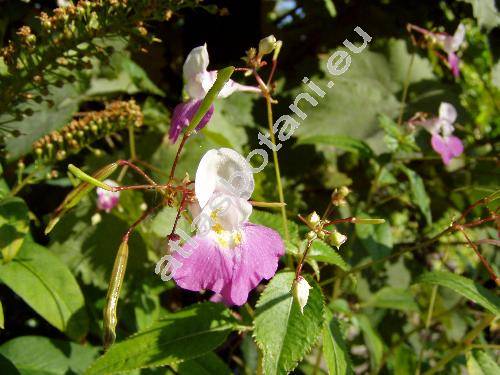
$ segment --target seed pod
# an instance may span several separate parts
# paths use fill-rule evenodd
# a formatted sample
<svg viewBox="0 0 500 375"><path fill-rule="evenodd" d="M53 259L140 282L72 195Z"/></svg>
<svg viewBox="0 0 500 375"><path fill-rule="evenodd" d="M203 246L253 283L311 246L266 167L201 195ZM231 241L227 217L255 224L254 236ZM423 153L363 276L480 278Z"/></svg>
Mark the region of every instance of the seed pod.
<svg viewBox="0 0 500 375"><path fill-rule="evenodd" d="M121 244L116 255L106 298L106 304L104 308L104 322L103 327L104 333L103 342L105 351L113 344L116 338L117 312L117 307L119 299L121 287L122 285L127 265L128 255L128 243L125 239Z"/></svg>

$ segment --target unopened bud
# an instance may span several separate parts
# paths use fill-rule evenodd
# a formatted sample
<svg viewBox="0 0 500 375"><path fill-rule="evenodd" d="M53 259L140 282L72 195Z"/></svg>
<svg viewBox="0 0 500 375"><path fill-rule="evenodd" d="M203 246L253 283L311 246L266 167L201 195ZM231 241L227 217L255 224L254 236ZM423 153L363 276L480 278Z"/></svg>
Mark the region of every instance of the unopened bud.
<svg viewBox="0 0 500 375"><path fill-rule="evenodd" d="M277 60L279 54L283 43L280 39L279 41L276 42L274 51L273 56L273 60Z"/></svg>
<svg viewBox="0 0 500 375"><path fill-rule="evenodd" d="M299 305L302 314L303 314L303 310L307 303L309 295L309 290L312 289L312 288L306 280L306 279L301 276L297 276L299 277L294 281L293 288L293 296L296 301Z"/></svg>
<svg viewBox="0 0 500 375"><path fill-rule="evenodd" d="M309 224L313 227L317 226L320 223L321 219L319 215L315 212L315 211L308 215L306 219L308 223Z"/></svg>
<svg viewBox="0 0 500 375"><path fill-rule="evenodd" d="M308 232L306 236L307 240L312 241L316 239L317 237L317 236L316 232L312 231Z"/></svg>
<svg viewBox="0 0 500 375"><path fill-rule="evenodd" d="M334 246L338 249L339 249L341 245L345 243L348 237L341 233L336 230L334 230L328 237L327 239L328 243Z"/></svg>
<svg viewBox="0 0 500 375"><path fill-rule="evenodd" d="M336 206L341 206L345 204L345 199L350 192L350 189L345 186L340 187L342 188L336 189L333 191L331 198L332 204Z"/></svg>
<svg viewBox="0 0 500 375"><path fill-rule="evenodd" d="M276 39L274 35L269 35L269 36L260 40L259 45L259 55L262 56L271 53L275 49L277 40Z"/></svg>

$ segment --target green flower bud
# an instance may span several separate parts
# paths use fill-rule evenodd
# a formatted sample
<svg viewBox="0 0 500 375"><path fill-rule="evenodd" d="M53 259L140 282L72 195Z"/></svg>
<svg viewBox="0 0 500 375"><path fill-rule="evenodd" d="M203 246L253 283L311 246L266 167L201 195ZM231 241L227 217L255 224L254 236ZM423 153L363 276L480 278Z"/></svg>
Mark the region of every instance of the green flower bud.
<svg viewBox="0 0 500 375"><path fill-rule="evenodd" d="M345 243L347 239L347 236L344 235L336 230L335 230L328 236L327 241L327 242L338 249L339 249L341 245Z"/></svg>
<svg viewBox="0 0 500 375"><path fill-rule="evenodd" d="M262 56L271 53L275 49L277 40L276 39L274 35L269 35L268 37L261 39L259 43L259 47L258 52L259 50L259 55Z"/></svg>

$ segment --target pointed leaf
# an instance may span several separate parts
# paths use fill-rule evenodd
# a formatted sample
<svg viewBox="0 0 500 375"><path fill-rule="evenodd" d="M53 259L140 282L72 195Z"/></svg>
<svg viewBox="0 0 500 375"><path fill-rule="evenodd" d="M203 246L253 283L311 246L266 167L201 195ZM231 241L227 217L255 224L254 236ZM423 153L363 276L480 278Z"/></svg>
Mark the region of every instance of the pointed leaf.
<svg viewBox="0 0 500 375"><path fill-rule="evenodd" d="M29 230L29 211L27 206L22 199L15 197L0 200L0 250L1 250L4 262L8 262L14 258L20 249Z"/></svg>
<svg viewBox="0 0 500 375"><path fill-rule="evenodd" d="M416 283L425 283L442 286L449 288L468 299L480 305L491 312L496 315L500 315L500 298L490 291L472 280L450 272L444 271L433 271L421 275L416 281Z"/></svg>
<svg viewBox="0 0 500 375"><path fill-rule="evenodd" d="M340 375L351 374L353 373L351 360L349 354L340 326L339 322L334 318L332 313L327 309L325 323L323 329L323 354L330 374L335 375Z"/></svg>
<svg viewBox="0 0 500 375"><path fill-rule="evenodd" d="M236 323L229 310L222 305L222 304L207 303L197 304L175 313L166 316L146 330L138 333L125 340L114 345L90 367L86 374L107 374L128 371L141 368L169 365L196 358L212 351L222 344L230 332L235 329Z"/></svg>
<svg viewBox="0 0 500 375"><path fill-rule="evenodd" d="M10 262L0 266L0 279L39 314L55 327L64 332L72 339L79 340L85 336L88 328L88 320L85 308L83 295L74 277L65 264L61 262L58 258L45 248L35 243L30 239L26 239L18 255Z"/></svg>
<svg viewBox="0 0 500 375"><path fill-rule="evenodd" d="M284 272L275 275L261 296L257 304L254 326L254 337L263 355L263 371L266 375L283 374L293 370L297 364L309 351L318 338L322 330L324 308L322 292L317 283L308 277L308 282L312 286L307 304L304 308L304 314L301 314L298 304L294 299L291 292L292 284L295 276L293 272Z"/></svg>

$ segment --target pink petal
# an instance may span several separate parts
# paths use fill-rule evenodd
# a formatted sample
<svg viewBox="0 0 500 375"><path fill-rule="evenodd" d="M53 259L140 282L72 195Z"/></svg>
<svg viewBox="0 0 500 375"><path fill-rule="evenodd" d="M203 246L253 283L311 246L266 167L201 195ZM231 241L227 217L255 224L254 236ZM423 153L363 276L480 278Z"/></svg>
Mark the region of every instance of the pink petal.
<svg viewBox="0 0 500 375"><path fill-rule="evenodd" d="M191 244L187 243L183 246L183 251L192 251L191 255L184 259L178 252L172 255L183 264L173 275L174 279L180 287L194 291L209 289L220 295L227 305L243 305L247 300L249 292L259 284L262 279L270 279L277 270L279 259L285 252L283 243L278 233L267 227L246 223L243 227L243 242L239 245L232 249L221 248L215 240L208 236L196 236L192 239L198 243L198 247L194 249Z"/></svg>
<svg viewBox="0 0 500 375"><path fill-rule="evenodd" d="M448 63L452 72L455 78L458 78L460 74L459 67L459 61L460 61L458 57L454 52L450 52L448 55Z"/></svg>
<svg viewBox="0 0 500 375"><path fill-rule="evenodd" d="M173 257L183 264L172 274L173 278L180 287L188 290L199 291L209 289L219 294L225 285L230 284L233 272L233 255L231 249L221 249L213 239L208 236L195 236L192 240L199 245L195 248L188 242L182 248L183 252L192 253L191 255L185 258L177 252L173 254Z"/></svg>
<svg viewBox="0 0 500 375"><path fill-rule="evenodd" d="M182 132L189 124L192 119L199 108L201 104L202 100L191 100L186 102L178 104L175 108L172 116L171 125L169 132L169 138L172 143L175 143ZM214 110L213 104L208 111L204 116L195 130L201 130L210 120L213 114Z"/></svg>
<svg viewBox="0 0 500 375"><path fill-rule="evenodd" d="M434 134L431 139L431 144L434 150L441 155L444 164L448 165L452 158L460 155L463 151L463 145L460 139L454 136L451 136L444 138L437 134Z"/></svg>
<svg viewBox="0 0 500 375"><path fill-rule="evenodd" d="M278 233L271 229L263 226L247 223L243 227L245 241L241 245L236 248L233 275L231 284L224 287L221 293L225 301L232 305L242 305L247 301L249 292L259 284L264 279L271 279L277 271L279 259L285 252L284 245Z"/></svg>

